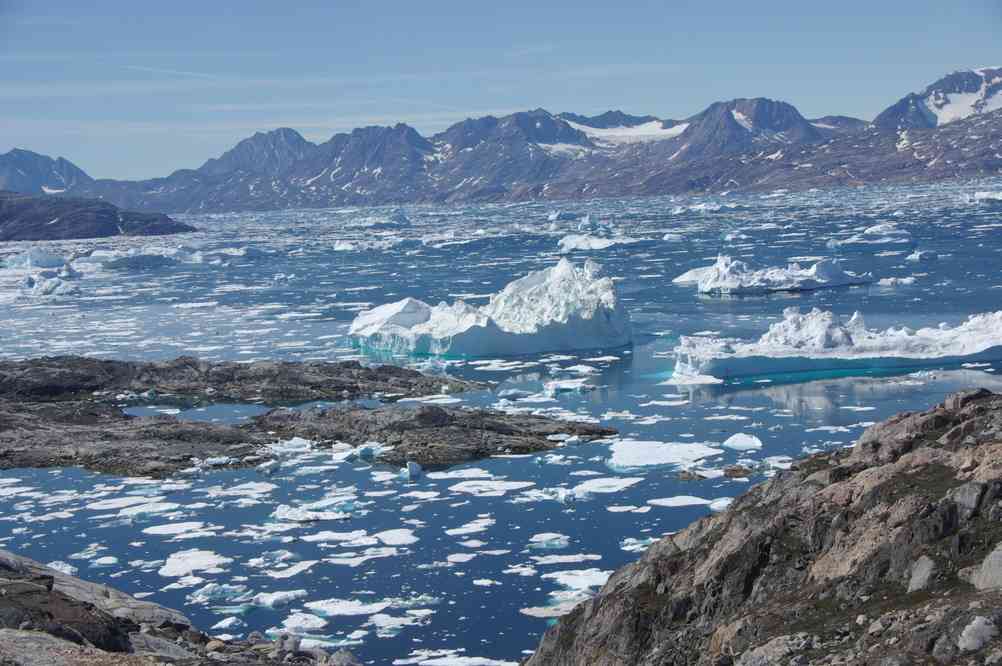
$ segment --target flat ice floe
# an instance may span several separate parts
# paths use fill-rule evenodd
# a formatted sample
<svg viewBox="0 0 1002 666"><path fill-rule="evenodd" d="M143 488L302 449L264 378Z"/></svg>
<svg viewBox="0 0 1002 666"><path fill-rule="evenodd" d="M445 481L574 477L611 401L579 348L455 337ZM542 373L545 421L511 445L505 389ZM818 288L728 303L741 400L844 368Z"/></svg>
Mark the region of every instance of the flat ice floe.
<svg viewBox="0 0 1002 666"><path fill-rule="evenodd" d="M751 342L715 337L683 336L675 350L674 378L703 377L720 379L776 373L834 370L911 368L928 366L957 365L961 363L1002 360L1002 311L972 315L964 322L955 326L942 325L915 330L905 327L876 330L866 328L862 315L858 312L845 322L831 312L814 309L805 314L794 307L784 310L784 319L773 324L759 340Z"/></svg>
<svg viewBox="0 0 1002 666"><path fill-rule="evenodd" d="M568 253L577 250L587 251L602 250L618 244L627 244L639 242L639 240L627 237L603 237L584 234L570 234L561 238L557 245L561 253Z"/></svg>
<svg viewBox="0 0 1002 666"><path fill-rule="evenodd" d="M693 442L668 442L639 440L628 438L616 439L610 446L611 456L606 463L614 470L625 470L656 466L689 466L709 457L722 454L723 450L705 443Z"/></svg>
<svg viewBox="0 0 1002 666"><path fill-rule="evenodd" d="M713 266L695 269L675 278L673 282L681 284L695 282L700 293L741 295L739 294L759 294L781 291L805 291L873 283L871 274L858 275L845 271L836 259L823 259L804 269L797 263L791 263L786 268L773 267L757 269L740 260L736 260L726 255L720 255Z"/></svg>
<svg viewBox="0 0 1002 666"><path fill-rule="evenodd" d="M363 346L400 352L478 357L523 355L551 351L620 347L632 343L632 328L629 315L619 300L612 279L602 275L600 266L588 260L581 268L562 258L555 266L531 273L510 283L483 307L472 307L463 301L433 306L413 298L407 298L360 313L350 326L349 334Z"/></svg>

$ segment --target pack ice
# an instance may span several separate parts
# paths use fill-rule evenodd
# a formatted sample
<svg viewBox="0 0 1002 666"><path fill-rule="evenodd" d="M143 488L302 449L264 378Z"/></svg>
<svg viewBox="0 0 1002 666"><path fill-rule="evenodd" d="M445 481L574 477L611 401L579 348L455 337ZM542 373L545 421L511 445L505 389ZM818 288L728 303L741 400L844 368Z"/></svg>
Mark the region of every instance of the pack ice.
<svg viewBox="0 0 1002 666"><path fill-rule="evenodd" d="M632 328L629 315L618 299L613 279L602 275L601 266L589 260L581 268L563 258L555 266L531 273L510 283L483 307L473 307L461 300L432 306L413 298L407 298L360 313L351 325L349 333L360 345L406 353L470 356L508 356L564 350L578 350L629 345L632 341Z"/></svg>
<svg viewBox="0 0 1002 666"><path fill-rule="evenodd" d="M822 259L808 268L803 268L797 263L792 263L785 267L752 268L749 264L726 255L719 255L714 265L691 270L673 280L676 285L695 282L700 293L723 294L760 294L779 291L805 291L871 283L873 279L870 274L859 275L845 271L836 259Z"/></svg>
<svg viewBox="0 0 1002 666"><path fill-rule="evenodd" d="M857 311L845 322L832 312L813 309L806 314L794 307L784 310L783 320L773 324L759 340L751 342L723 338L683 336L675 350L675 378L709 376L721 379L754 375L810 371L926 367L958 364L964 362L1002 360L1002 311L973 315L957 326L941 325L913 330L905 327L876 330L866 328L862 315Z"/></svg>

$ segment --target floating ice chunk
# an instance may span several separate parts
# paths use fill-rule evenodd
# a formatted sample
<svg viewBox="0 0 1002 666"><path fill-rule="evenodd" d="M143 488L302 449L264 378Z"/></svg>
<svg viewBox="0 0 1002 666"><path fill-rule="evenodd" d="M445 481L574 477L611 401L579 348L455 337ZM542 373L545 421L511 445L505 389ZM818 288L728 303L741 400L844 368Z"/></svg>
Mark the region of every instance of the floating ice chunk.
<svg viewBox="0 0 1002 666"><path fill-rule="evenodd" d="M673 279L673 284L696 284L703 280L715 270L715 266L700 267L689 270Z"/></svg>
<svg viewBox="0 0 1002 666"><path fill-rule="evenodd" d="M1002 360L1002 311L973 315L957 326L943 325L915 330L906 328L868 329L859 312L844 323L832 313L815 309L803 315L798 308L786 308L783 321L774 323L758 341L747 342L731 339L683 336L675 350L675 378L681 379L694 375L727 378L771 373L913 367L927 365L950 365L971 362Z"/></svg>
<svg viewBox="0 0 1002 666"><path fill-rule="evenodd" d="M63 561L52 561L45 566L65 574L72 576L76 574L78 570L77 567Z"/></svg>
<svg viewBox="0 0 1002 666"><path fill-rule="evenodd" d="M562 549L568 547L570 543L570 537L566 535L558 533L541 533L532 536L529 541L529 548L537 549L552 550Z"/></svg>
<svg viewBox="0 0 1002 666"><path fill-rule="evenodd" d="M293 577L308 570L318 563L318 560L308 560L299 562L283 569L270 570L265 572L269 577L276 579L283 579Z"/></svg>
<svg viewBox="0 0 1002 666"><path fill-rule="evenodd" d="M211 629L216 630L227 630L237 628L243 626L244 622L239 618L235 616L230 616L211 626Z"/></svg>
<svg viewBox="0 0 1002 666"><path fill-rule="evenodd" d="M297 612L288 616L283 622L283 628L295 634L299 634L317 630L324 628L329 623L325 619L312 614Z"/></svg>
<svg viewBox="0 0 1002 666"><path fill-rule="evenodd" d="M595 494L609 494L619 492L636 484L644 480L642 477L602 477L589 479L575 486L571 491L576 498L586 498L590 495Z"/></svg>
<svg viewBox="0 0 1002 666"><path fill-rule="evenodd" d="M250 601L253 605L265 608L277 608L285 606L296 600L303 598L307 596L307 590L300 589L301 590L267 592L259 593L253 596Z"/></svg>
<svg viewBox="0 0 1002 666"><path fill-rule="evenodd" d="M96 559L92 561L90 566L95 567L107 567L116 565L119 561L117 557L111 556L105 556Z"/></svg>
<svg viewBox="0 0 1002 666"><path fill-rule="evenodd" d="M560 239L558 243L558 248L561 253L568 253L577 250L589 251L590 250L603 250L618 244L627 244L639 242L639 239L624 237L603 238L586 234L569 234Z"/></svg>
<svg viewBox="0 0 1002 666"><path fill-rule="evenodd" d="M878 286L887 287L904 286L908 286L912 285L916 282L916 278L912 277L893 277L891 278L882 278L877 282Z"/></svg>
<svg viewBox="0 0 1002 666"><path fill-rule="evenodd" d="M311 522L335 520L345 520L350 518L352 514L341 511L329 511L315 510L309 507L295 507L284 504L277 506L271 515L275 520L297 522Z"/></svg>
<svg viewBox="0 0 1002 666"><path fill-rule="evenodd" d="M504 495L510 491L519 490L535 486L534 482L491 480L471 480L461 482L450 487L449 490L453 492L460 492L482 497L499 497Z"/></svg>
<svg viewBox="0 0 1002 666"><path fill-rule="evenodd" d="M306 453L313 450L313 442L309 440L299 437L293 437L287 440L281 440L268 445L268 449L273 453L279 455L292 455Z"/></svg>
<svg viewBox="0 0 1002 666"><path fill-rule="evenodd" d="M395 529L387 530L371 535L386 545L392 546L403 545L410 545L418 542L420 540L414 535L413 530L400 528L402 529Z"/></svg>
<svg viewBox="0 0 1002 666"><path fill-rule="evenodd" d="M129 495L122 497L107 499L89 503L84 508L95 511L103 511L115 509L121 509L133 506L145 504L163 499L162 496Z"/></svg>
<svg viewBox="0 0 1002 666"><path fill-rule="evenodd" d="M922 263L938 260L938 255L935 251L927 250L920 250L916 249L916 250L904 258L908 261L916 263Z"/></svg>
<svg viewBox="0 0 1002 666"><path fill-rule="evenodd" d="M303 605L308 609L326 617L369 615L383 611L391 606L391 602L387 600L367 603L352 599L348 600L333 598L330 599L308 602Z"/></svg>
<svg viewBox="0 0 1002 666"><path fill-rule="evenodd" d="M620 542L620 549L626 552L637 553L646 551L649 546L657 541L657 538L652 537L642 538L636 538L628 537Z"/></svg>
<svg viewBox="0 0 1002 666"><path fill-rule="evenodd" d="M404 616L392 616L380 613L371 616L364 626L370 626L375 628L377 636L381 638L390 638L396 636L405 627L427 624L434 611L429 609L406 610Z"/></svg>
<svg viewBox="0 0 1002 666"><path fill-rule="evenodd" d="M400 475L404 480L413 481L419 478L423 472L422 468L418 463L411 461L407 461L405 465L401 470Z"/></svg>
<svg viewBox="0 0 1002 666"><path fill-rule="evenodd" d="M5 262L6 268L19 269L55 269L63 267L66 263L66 259L59 255L47 251L40 247L31 247L22 253L9 258Z"/></svg>
<svg viewBox="0 0 1002 666"><path fill-rule="evenodd" d="M170 512L180 508L180 504L168 502L147 502L147 503L136 505L121 509L118 513L119 516L127 518Z"/></svg>
<svg viewBox="0 0 1002 666"><path fill-rule="evenodd" d="M581 269L564 258L553 267L531 273L509 284L483 307L475 308L462 301L432 306L411 297L358 314L348 332L359 343L376 348L415 353L446 354L472 356L509 356L553 351L625 346L632 342L632 328L628 314L619 301L612 278L602 276L600 267L589 260Z"/></svg>
<svg viewBox="0 0 1002 666"><path fill-rule="evenodd" d="M808 268L803 268L798 264L794 263L785 268L774 268L754 269L744 262L721 254L714 265L700 277L696 287L700 293L728 294L759 294L780 291L804 291L872 283L873 279L870 274L858 275L844 271L838 261L833 259L822 259Z"/></svg>
<svg viewBox="0 0 1002 666"><path fill-rule="evenodd" d="M79 295L80 291L79 286L54 275L48 275L41 274L34 276L27 276L21 281L20 286L23 294L31 298L59 297Z"/></svg>
<svg viewBox="0 0 1002 666"><path fill-rule="evenodd" d="M653 506L666 507L677 507L698 506L700 505L707 506L711 504L713 500L705 499L700 497L684 495L664 498L656 498L648 500L647 503Z"/></svg>
<svg viewBox="0 0 1002 666"><path fill-rule="evenodd" d="M978 204L990 206L1002 206L1002 191L979 191L974 193L973 197L973 201Z"/></svg>
<svg viewBox="0 0 1002 666"><path fill-rule="evenodd" d="M762 441L758 437L742 433L736 433L723 442L723 447L735 450L744 451L761 449L763 445Z"/></svg>
<svg viewBox="0 0 1002 666"><path fill-rule="evenodd" d="M662 466L667 465L684 466L693 464L705 458L723 453L723 450L705 443L695 442L668 442L637 440L629 438L618 438L609 446L612 453L606 464L611 468L617 470L626 470L652 466Z"/></svg>
<svg viewBox="0 0 1002 666"><path fill-rule="evenodd" d="M231 563L233 559L208 550L192 549L170 554L165 563L157 572L164 577L180 577L189 575L196 571L202 571L208 573L221 573L224 565Z"/></svg>
<svg viewBox="0 0 1002 666"><path fill-rule="evenodd" d="M593 568L581 570L569 570L544 574L540 577L545 580L551 580L560 585L563 589L550 595L550 602L548 606L521 609L521 613L532 617L543 618L549 618L558 617L567 613L577 605L594 595L602 585L604 585L613 572Z"/></svg>
<svg viewBox="0 0 1002 666"><path fill-rule="evenodd" d="M461 526L456 528L446 529L445 533L451 536L456 536L473 534L485 531L490 527L495 524L495 520L488 517L480 517Z"/></svg>
<svg viewBox="0 0 1002 666"><path fill-rule="evenodd" d="M233 602L242 600L248 598L248 590L246 586L242 585L234 585L215 583L208 583L203 587L188 594L185 600L191 604L209 604L215 602Z"/></svg>

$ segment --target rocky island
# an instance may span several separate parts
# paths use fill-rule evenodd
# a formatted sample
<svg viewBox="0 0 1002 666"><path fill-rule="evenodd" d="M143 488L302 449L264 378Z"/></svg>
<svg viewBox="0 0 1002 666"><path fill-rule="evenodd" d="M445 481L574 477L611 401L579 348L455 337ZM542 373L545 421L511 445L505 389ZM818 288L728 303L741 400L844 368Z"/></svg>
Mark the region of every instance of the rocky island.
<svg viewBox="0 0 1002 666"><path fill-rule="evenodd" d="M0 241L26 241L101 238L120 236L157 236L197 231L194 227L176 221L161 213L126 211L106 201L91 199L50 196L36 196L0 191Z"/></svg>
<svg viewBox="0 0 1002 666"><path fill-rule="evenodd" d="M613 429L534 416L418 404L365 407L348 401L371 396L387 401L483 388L477 384L391 366L366 367L356 362L207 362L187 357L161 362L127 362L69 356L0 362L0 468L78 466L102 472L162 477L211 459L213 466L247 466L263 463L275 438L303 437L328 446L338 442L358 446L374 441L387 445L377 460L399 466L411 461L425 467L443 467L502 453L528 453L552 449L563 439L574 437L585 441L615 434ZM251 402L274 405L337 400L333 405L302 410L279 407L238 426L185 420L170 416L133 417L123 412L122 405L150 402L187 405L217 402Z"/></svg>

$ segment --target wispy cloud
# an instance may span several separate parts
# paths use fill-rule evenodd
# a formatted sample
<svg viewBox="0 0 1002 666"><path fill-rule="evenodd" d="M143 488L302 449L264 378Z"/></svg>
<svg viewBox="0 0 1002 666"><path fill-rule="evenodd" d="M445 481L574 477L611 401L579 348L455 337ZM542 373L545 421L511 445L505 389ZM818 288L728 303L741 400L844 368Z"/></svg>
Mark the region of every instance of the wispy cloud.
<svg viewBox="0 0 1002 666"><path fill-rule="evenodd" d="M178 76L186 78L190 78L212 80L220 80L224 77L206 73L153 67L134 65L125 65L124 69L141 72L171 76Z"/></svg>

